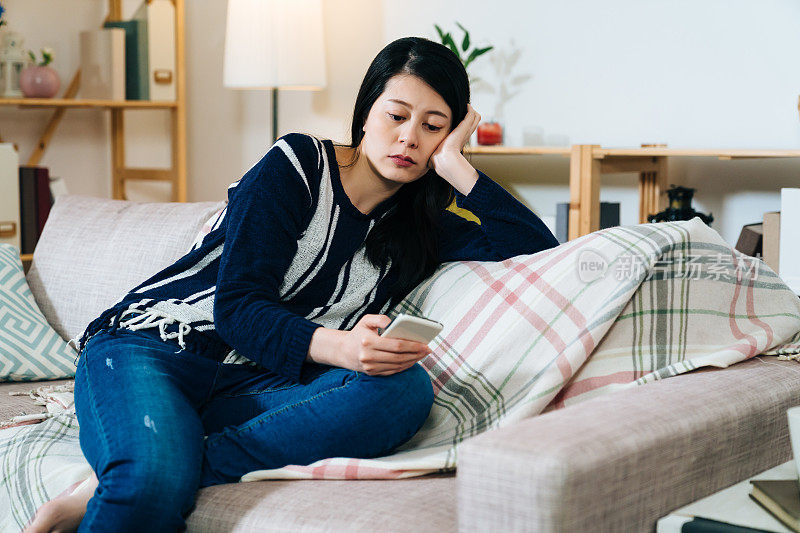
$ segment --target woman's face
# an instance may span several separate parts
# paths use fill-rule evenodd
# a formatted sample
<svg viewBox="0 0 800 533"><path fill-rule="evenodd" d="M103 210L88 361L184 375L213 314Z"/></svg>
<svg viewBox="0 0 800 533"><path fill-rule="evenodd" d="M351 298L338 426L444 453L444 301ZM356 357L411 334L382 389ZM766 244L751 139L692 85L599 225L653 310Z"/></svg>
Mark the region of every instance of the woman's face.
<svg viewBox="0 0 800 533"><path fill-rule="evenodd" d="M413 75L401 74L391 78L387 83L384 91L371 108L363 129L365 134L361 142L361 149L376 172L387 179L402 184L414 181L427 173L429 158L450 131L452 113L444 99L421 79ZM411 158L411 163L403 162L391 156Z"/></svg>

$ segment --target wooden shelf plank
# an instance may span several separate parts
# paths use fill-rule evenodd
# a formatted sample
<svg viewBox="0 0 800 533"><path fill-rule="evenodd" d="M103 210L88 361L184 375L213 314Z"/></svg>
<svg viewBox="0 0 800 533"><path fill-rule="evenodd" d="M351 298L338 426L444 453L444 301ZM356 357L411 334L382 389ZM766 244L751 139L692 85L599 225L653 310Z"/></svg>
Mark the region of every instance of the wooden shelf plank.
<svg viewBox="0 0 800 533"><path fill-rule="evenodd" d="M662 147L647 147L643 148L594 148L593 157L599 159L609 156L638 157L673 156L682 157L716 157L726 159L751 158L767 158L800 157L800 150L780 149L681 149ZM464 154L490 155L570 155L571 147L533 146L468 146L464 148Z"/></svg>
<svg viewBox="0 0 800 533"><path fill-rule="evenodd" d="M467 146L463 149L465 154L484 155L557 155L570 156L571 152L571 147L535 146Z"/></svg>
<svg viewBox="0 0 800 533"><path fill-rule="evenodd" d="M172 181L174 178L174 174L172 170L166 169L152 169L138 168L122 167L118 170L118 174L121 180L144 180L167 181Z"/></svg>
<svg viewBox="0 0 800 533"><path fill-rule="evenodd" d="M607 156L622 156L627 157L644 156L705 157L716 157L726 159L749 158L767 158L800 157L800 150L776 149L682 149L654 147L650 148L599 148L594 151L594 158L601 159Z"/></svg>
<svg viewBox="0 0 800 533"><path fill-rule="evenodd" d="M154 109L169 109L178 107L177 102L171 101L122 100L117 101L113 100L96 100L66 99L20 98L0 98L0 106L10 106L52 108L125 108L133 109L137 108Z"/></svg>

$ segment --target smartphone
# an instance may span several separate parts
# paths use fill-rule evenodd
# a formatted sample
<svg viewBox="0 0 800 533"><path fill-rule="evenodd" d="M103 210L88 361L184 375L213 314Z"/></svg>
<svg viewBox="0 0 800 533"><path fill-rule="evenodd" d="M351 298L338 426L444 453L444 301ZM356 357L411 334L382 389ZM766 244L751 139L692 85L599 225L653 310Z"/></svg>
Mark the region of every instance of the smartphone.
<svg viewBox="0 0 800 533"><path fill-rule="evenodd" d="M443 324L424 317L415 316L401 313L396 316L380 335L382 337L395 338L414 341L426 344L430 343L443 329Z"/></svg>

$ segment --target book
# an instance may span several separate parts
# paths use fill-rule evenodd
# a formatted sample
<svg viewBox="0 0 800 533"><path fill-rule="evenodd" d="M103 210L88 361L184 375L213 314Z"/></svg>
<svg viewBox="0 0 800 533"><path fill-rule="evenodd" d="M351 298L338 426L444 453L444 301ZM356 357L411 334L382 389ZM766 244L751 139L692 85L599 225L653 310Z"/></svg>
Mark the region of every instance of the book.
<svg viewBox="0 0 800 533"><path fill-rule="evenodd" d="M130 100L149 100L148 67L148 51L147 26L144 20L130 20L128 21L108 21L103 26L107 28L122 28L125 32L125 99Z"/></svg>
<svg viewBox="0 0 800 533"><path fill-rule="evenodd" d="M37 177L34 167L21 166L19 169L19 190L21 249L21 254L30 254L34 251L38 238L37 199L36 187Z"/></svg>
<svg viewBox="0 0 800 533"><path fill-rule="evenodd" d="M782 524L779 520L765 510L750 497L751 480L760 479L786 479L797 475L796 465L793 459L782 464L709 495L705 496L678 509L674 510L668 515L658 519L656 529L657 533L681 533L685 531L764 531L772 533L791 533L791 529Z"/></svg>
<svg viewBox="0 0 800 533"><path fill-rule="evenodd" d="M12 143L0 143L0 243L10 244L20 248L21 244L20 202L19 187L19 157Z"/></svg>
<svg viewBox="0 0 800 533"><path fill-rule="evenodd" d="M779 242L779 265L780 277L794 293L800 295L800 248L797 244L800 240L800 212L797 208L800 203L800 188L781 188L781 218Z"/></svg>
<svg viewBox="0 0 800 533"><path fill-rule="evenodd" d="M604 229L619 226L620 222L620 203L616 202L600 202L600 229Z"/></svg>
<svg viewBox="0 0 800 533"><path fill-rule="evenodd" d="M146 27L147 43L147 60L149 95L149 100L160 101L176 101L176 47L175 6L171 0L148 0L143 2L134 14L133 19L143 21Z"/></svg>
<svg viewBox="0 0 800 533"><path fill-rule="evenodd" d="M614 227L620 225L620 203L616 202L601 202L600 207L600 229ZM560 243L567 242L569 231L569 203L560 203L556 205L556 227L555 236Z"/></svg>
<svg viewBox="0 0 800 533"><path fill-rule="evenodd" d="M763 231L763 223L753 223L743 226L736 244L735 249L751 257L756 257L762 255Z"/></svg>
<svg viewBox="0 0 800 533"><path fill-rule="evenodd" d="M556 227L555 236L559 243L563 243L567 242L568 238L569 209L570 205L569 203L558 203L556 206Z"/></svg>
<svg viewBox="0 0 800 533"><path fill-rule="evenodd" d="M21 253L28 254L33 252L46 222L53 202L49 182L49 170L44 167L20 166L19 171L19 205L21 225Z"/></svg>
<svg viewBox="0 0 800 533"><path fill-rule="evenodd" d="M779 274L780 240L780 212L769 212L764 214L763 219L763 227L762 256L764 261L774 272Z"/></svg>
<svg viewBox="0 0 800 533"><path fill-rule="evenodd" d="M37 241L43 230L53 202L52 196L50 191L49 176L49 170L45 167L35 167L35 172L36 180L35 189L37 204L36 210L37 224Z"/></svg>
<svg viewBox="0 0 800 533"><path fill-rule="evenodd" d="M118 28L108 28L99 30L80 32L80 87L81 97L86 99L125 100L125 30Z"/></svg>
<svg viewBox="0 0 800 533"><path fill-rule="evenodd" d="M800 533L800 484L797 478L792 479L772 480L752 480L750 497L776 518L793 531Z"/></svg>
<svg viewBox="0 0 800 533"><path fill-rule="evenodd" d="M696 517L690 521L683 524L681 529L681 533L766 533L766 530L752 528L704 518Z"/></svg>

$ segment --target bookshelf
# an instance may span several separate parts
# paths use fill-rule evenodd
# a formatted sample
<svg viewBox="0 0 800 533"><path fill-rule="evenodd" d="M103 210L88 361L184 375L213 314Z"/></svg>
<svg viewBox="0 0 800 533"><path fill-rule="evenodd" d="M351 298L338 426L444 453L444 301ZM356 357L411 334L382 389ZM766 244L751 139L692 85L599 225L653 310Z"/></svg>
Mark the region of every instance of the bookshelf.
<svg viewBox="0 0 800 533"><path fill-rule="evenodd" d="M171 201L186 202L186 109L184 0L168 0L175 6L175 71L176 101L114 100L76 99L80 85L80 70L76 72L61 98L46 99L36 98L0 98L0 106L15 106L20 109L53 109L53 113L45 125L39 138L27 160L21 159L27 167L39 165L66 110L81 108L91 108L109 111L111 120L110 143L112 166L112 199L126 199L125 184L127 180L151 180L171 182ZM171 168L138 168L125 166L124 110L161 109L170 111L171 137ZM103 22L122 20L122 0L106 0L107 14ZM10 141L0 134L0 142Z"/></svg>
<svg viewBox="0 0 800 533"><path fill-rule="evenodd" d="M0 106L14 106L20 109L53 109L31 154L25 159L21 157L27 167L39 165L67 109L97 109L109 112L111 121L110 135L112 194L113 199L126 199L125 184L127 180L148 180L165 181L171 183L171 200L178 202L186 202L186 134L186 124L185 27L184 0L168 0L173 4L175 13L175 71L176 97L174 101L76 99L80 86L80 70L76 71L61 98L0 98ZM171 168L144 168L126 167L125 159L124 111L137 109L166 110L170 112L171 138ZM122 0L106 0L107 12L103 23L122 19ZM22 254L21 259L26 270L30 265L34 254ZM7 142L12 139L6 139L0 131L0 142Z"/></svg>
<svg viewBox="0 0 800 533"><path fill-rule="evenodd" d="M571 240L599 229L600 200L599 195L602 174L630 172L639 174L639 223L646 223L648 215L657 213L666 205L665 196L668 159L672 157L709 157L725 161L747 159L800 158L800 150L786 149L699 149L669 148L663 145L645 145L639 148L604 148L599 145L575 145L568 147L530 146L513 147L503 146L466 146L463 153L480 156L516 156L559 155L570 158L569 177L570 197L569 236Z"/></svg>

